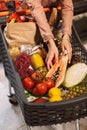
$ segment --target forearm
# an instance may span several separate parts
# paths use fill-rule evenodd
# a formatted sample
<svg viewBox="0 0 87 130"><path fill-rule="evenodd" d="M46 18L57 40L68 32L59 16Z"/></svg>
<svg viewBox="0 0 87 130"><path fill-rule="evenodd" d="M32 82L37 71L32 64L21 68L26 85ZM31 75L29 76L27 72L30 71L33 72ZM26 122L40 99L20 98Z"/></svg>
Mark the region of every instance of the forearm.
<svg viewBox="0 0 87 130"><path fill-rule="evenodd" d="M31 0L26 0L32 15L36 21L37 25L39 26L40 32L42 37L45 42L48 41L50 40L48 39L53 39L54 37L52 33L49 25L45 14L43 10L43 6L41 4L40 0L33 0L29 1Z"/></svg>
<svg viewBox="0 0 87 130"><path fill-rule="evenodd" d="M70 37L72 33L72 25L73 11L73 5L72 0L63 0L62 5L63 3L62 8L62 19L63 25L62 23L63 29L63 35L68 34Z"/></svg>

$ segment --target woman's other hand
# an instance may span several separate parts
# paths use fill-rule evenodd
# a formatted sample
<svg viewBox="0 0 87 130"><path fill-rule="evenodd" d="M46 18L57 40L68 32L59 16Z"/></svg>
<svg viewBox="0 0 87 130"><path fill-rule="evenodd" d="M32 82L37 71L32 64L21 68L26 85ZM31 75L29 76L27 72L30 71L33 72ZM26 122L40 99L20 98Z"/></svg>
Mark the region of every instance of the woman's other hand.
<svg viewBox="0 0 87 130"><path fill-rule="evenodd" d="M63 55L68 54L69 64L71 62L72 54L72 48L69 35L68 36L67 34L63 36L61 44L62 48L62 53L65 54Z"/></svg>
<svg viewBox="0 0 87 130"><path fill-rule="evenodd" d="M53 39L50 39L48 42L48 52L46 58L46 62L48 70L54 65L52 64L58 62L58 48L57 48Z"/></svg>

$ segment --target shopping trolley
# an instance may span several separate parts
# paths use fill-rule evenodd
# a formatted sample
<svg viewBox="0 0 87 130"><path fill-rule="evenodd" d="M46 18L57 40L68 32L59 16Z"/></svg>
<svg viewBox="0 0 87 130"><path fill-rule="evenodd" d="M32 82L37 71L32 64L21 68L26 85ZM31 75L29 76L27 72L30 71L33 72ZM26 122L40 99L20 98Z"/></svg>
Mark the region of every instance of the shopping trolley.
<svg viewBox="0 0 87 130"><path fill-rule="evenodd" d="M40 126L47 125L60 124L69 122L74 121L76 121L76 129L79 130L80 130L79 123L79 119L87 116L87 93L83 94L78 97L72 98L74 99L64 100L60 102L52 102L54 103L48 102L38 103L32 102L28 102L25 96L25 91L19 75L17 71L16 71L12 60L9 54L8 49L3 33L3 29L1 27L0 29L0 50L2 58L2 60L4 68L5 74L9 81L10 94L12 94L11 90L11 86L14 89L15 95L18 103L20 107L25 121L28 128L28 130L30 130L30 127L33 126ZM79 37L73 24L72 44L73 52L74 53L80 53L82 58L81 57L82 62L86 63L87 65L87 51L83 46Z"/></svg>
<svg viewBox="0 0 87 130"><path fill-rule="evenodd" d="M2 58L2 61L4 66L5 74L9 80L10 85L14 88L15 94L16 97L19 105L23 114L25 121L29 128L27 129L31 128L28 126L35 126L50 125L54 124L70 122L70 121L75 120L73 121L77 120L77 124L78 124L78 119L82 118L86 116L87 116L87 93L80 96L72 99L66 100L59 102L49 103L51 102L39 103L39 104L34 102L32 103L28 102L25 96L25 94L23 86L21 81L19 75L15 69L14 66L13 62L9 54L6 42L4 38L2 29L0 27L0 50ZM83 46L73 25L73 32L72 43L73 49L75 53L80 53L82 57L82 62L86 63L87 65L87 51ZM79 125L77 125L77 129L78 130L79 130Z"/></svg>

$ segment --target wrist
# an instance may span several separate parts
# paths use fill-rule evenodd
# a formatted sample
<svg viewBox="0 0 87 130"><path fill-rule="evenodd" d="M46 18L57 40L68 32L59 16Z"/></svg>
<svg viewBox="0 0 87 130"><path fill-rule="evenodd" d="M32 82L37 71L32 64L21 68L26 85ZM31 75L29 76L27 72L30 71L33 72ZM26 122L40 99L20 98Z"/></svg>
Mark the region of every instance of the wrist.
<svg viewBox="0 0 87 130"><path fill-rule="evenodd" d="M48 44L48 47L51 47L55 45L54 39L49 39L48 42L47 46Z"/></svg>
<svg viewBox="0 0 87 130"><path fill-rule="evenodd" d="M67 34L65 34L62 36L62 40L69 40L67 41L71 42L71 36Z"/></svg>

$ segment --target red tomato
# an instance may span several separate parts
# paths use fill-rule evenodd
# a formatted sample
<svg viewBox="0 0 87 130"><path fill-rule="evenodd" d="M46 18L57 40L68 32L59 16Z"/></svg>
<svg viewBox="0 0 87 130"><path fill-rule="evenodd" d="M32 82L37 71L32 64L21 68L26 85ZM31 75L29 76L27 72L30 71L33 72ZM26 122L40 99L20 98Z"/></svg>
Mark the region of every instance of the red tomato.
<svg viewBox="0 0 87 130"><path fill-rule="evenodd" d="M38 83L36 86L37 92L40 94L38 95L42 95L46 94L47 90L47 85L44 83Z"/></svg>
<svg viewBox="0 0 87 130"><path fill-rule="evenodd" d="M32 94L36 96L39 96L39 94L35 86L32 90Z"/></svg>
<svg viewBox="0 0 87 130"><path fill-rule="evenodd" d="M35 99L34 102L38 103L47 102L49 100L42 98L37 98L39 99Z"/></svg>
<svg viewBox="0 0 87 130"><path fill-rule="evenodd" d="M30 77L26 77L23 81L23 84L26 90L28 90L34 87L34 83L32 79Z"/></svg>
<svg viewBox="0 0 87 130"><path fill-rule="evenodd" d="M38 71L34 72L31 76L31 78L37 83L41 82L43 78L43 73L42 73Z"/></svg>
<svg viewBox="0 0 87 130"><path fill-rule="evenodd" d="M50 78L47 78L42 82L46 83L48 89L49 89L55 86L54 80L53 79L49 77Z"/></svg>

